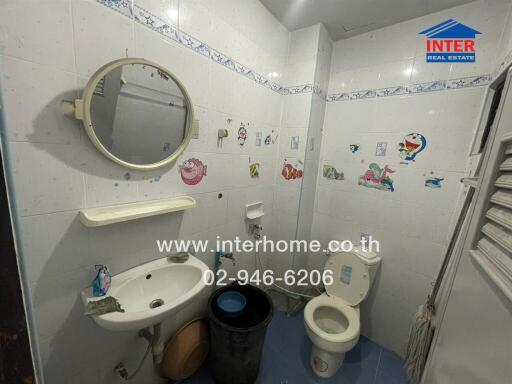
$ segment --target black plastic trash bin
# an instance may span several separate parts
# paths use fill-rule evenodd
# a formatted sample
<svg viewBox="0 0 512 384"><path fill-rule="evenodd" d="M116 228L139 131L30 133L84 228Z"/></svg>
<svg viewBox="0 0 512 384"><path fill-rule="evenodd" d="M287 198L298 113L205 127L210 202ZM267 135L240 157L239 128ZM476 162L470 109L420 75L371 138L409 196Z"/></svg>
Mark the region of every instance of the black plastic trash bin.
<svg viewBox="0 0 512 384"><path fill-rule="evenodd" d="M258 376L266 331L273 314L273 307L270 297L262 290L250 285L241 285L235 283L219 289L210 296L208 307L210 322L210 357L211 371L216 384L251 384L255 382ZM218 296L227 291L234 291L242 293L246 299L246 305L242 313L236 317L225 316L217 304Z"/></svg>

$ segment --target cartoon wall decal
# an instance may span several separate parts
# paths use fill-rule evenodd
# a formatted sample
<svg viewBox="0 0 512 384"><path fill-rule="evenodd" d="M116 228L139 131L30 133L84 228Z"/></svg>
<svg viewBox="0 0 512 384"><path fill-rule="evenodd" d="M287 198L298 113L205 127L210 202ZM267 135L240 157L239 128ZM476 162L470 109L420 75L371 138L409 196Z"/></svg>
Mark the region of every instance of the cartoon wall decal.
<svg viewBox="0 0 512 384"><path fill-rule="evenodd" d="M302 168L302 164L300 161L293 164L293 165L285 159L282 170L281 174L285 180L293 180L302 178L303 174Z"/></svg>
<svg viewBox="0 0 512 384"><path fill-rule="evenodd" d="M432 177L427 177L425 180L425 187L433 189L440 189L442 186L442 181L444 181L444 178Z"/></svg>
<svg viewBox="0 0 512 384"><path fill-rule="evenodd" d="M249 165L249 169L250 177L253 178L259 178L260 174L260 164L258 163L253 163Z"/></svg>
<svg viewBox="0 0 512 384"><path fill-rule="evenodd" d="M299 146L299 136L292 136L291 139L291 143L290 148L293 150L298 150Z"/></svg>
<svg viewBox="0 0 512 384"><path fill-rule="evenodd" d="M349 149L350 147L350 151L354 154L359 151L360 147L360 145L358 144L350 144Z"/></svg>
<svg viewBox="0 0 512 384"><path fill-rule="evenodd" d="M185 184L190 185L195 185L202 181L203 177L207 176L207 166L202 163L199 159L195 158L190 158L182 163L179 167L179 171L182 179Z"/></svg>
<svg viewBox="0 0 512 384"><path fill-rule="evenodd" d="M247 130L244 123L241 123L239 128L238 131L238 137L237 139L240 146L241 147L243 147L247 138Z"/></svg>
<svg viewBox="0 0 512 384"><path fill-rule="evenodd" d="M329 180L344 180L344 174L343 172L339 171L334 167L330 165L326 164L323 167L323 177Z"/></svg>
<svg viewBox="0 0 512 384"><path fill-rule="evenodd" d="M386 142L378 142L376 146L375 155L376 156L386 156L387 146L388 143Z"/></svg>
<svg viewBox="0 0 512 384"><path fill-rule="evenodd" d="M167 81L169 80L169 76L165 73L162 71L158 69L157 68L157 72L160 77L161 78ZM153 73L152 76L153 78Z"/></svg>
<svg viewBox="0 0 512 384"><path fill-rule="evenodd" d="M404 160L409 161L415 161L416 156L425 149L427 143L426 139L422 134L416 133L411 133L406 135L401 143L398 144L398 149L400 157Z"/></svg>
<svg viewBox="0 0 512 384"><path fill-rule="evenodd" d="M394 187L393 181L387 174L396 172L392 170L387 165L382 169L379 165L375 163L371 163L368 170L361 176L359 177L358 184L364 186L368 188L374 188L380 190L394 192Z"/></svg>
<svg viewBox="0 0 512 384"><path fill-rule="evenodd" d="M256 132L256 143L255 143L257 147L261 146L262 144L262 132Z"/></svg>
<svg viewBox="0 0 512 384"><path fill-rule="evenodd" d="M273 137L271 141L272 141L272 144L278 143L277 142L279 135L280 134L274 134L274 130L272 130L272 135Z"/></svg>

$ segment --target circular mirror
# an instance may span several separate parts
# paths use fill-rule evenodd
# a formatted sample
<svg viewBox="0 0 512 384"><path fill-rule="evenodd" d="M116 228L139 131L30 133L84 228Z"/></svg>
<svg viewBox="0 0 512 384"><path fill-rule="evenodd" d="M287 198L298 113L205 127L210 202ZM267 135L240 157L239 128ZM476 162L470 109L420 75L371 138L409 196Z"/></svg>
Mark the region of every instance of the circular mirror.
<svg viewBox="0 0 512 384"><path fill-rule="evenodd" d="M143 59L122 59L110 63L99 69L92 77L84 90L83 107L83 120L88 135L98 150L114 161L132 169L150 170L170 164L184 151L192 136L193 109L190 98L184 87L169 71L157 64Z"/></svg>

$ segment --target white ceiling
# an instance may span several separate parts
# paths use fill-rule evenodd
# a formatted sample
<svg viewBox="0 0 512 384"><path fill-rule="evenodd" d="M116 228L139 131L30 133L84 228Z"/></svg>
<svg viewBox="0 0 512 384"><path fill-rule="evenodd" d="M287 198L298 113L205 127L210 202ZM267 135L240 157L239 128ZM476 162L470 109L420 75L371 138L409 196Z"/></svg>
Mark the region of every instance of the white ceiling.
<svg viewBox="0 0 512 384"><path fill-rule="evenodd" d="M291 31L317 24L321 22L325 25L333 40L339 40L414 18L473 1L474 0L259 0L287 29Z"/></svg>

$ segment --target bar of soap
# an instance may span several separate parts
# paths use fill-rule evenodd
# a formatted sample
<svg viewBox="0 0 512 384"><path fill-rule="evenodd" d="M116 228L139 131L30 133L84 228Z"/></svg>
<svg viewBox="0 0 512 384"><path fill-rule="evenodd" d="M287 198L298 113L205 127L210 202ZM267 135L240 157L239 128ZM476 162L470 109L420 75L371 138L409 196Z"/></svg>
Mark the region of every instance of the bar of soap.
<svg viewBox="0 0 512 384"><path fill-rule="evenodd" d="M108 313L115 312L125 312L116 298L110 296L99 300L93 301L88 302L84 315L88 316L96 316Z"/></svg>

